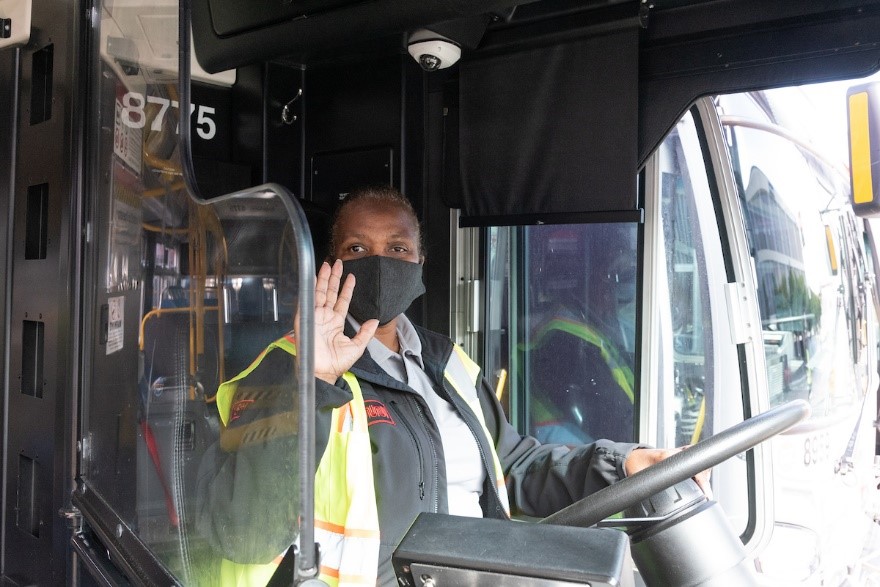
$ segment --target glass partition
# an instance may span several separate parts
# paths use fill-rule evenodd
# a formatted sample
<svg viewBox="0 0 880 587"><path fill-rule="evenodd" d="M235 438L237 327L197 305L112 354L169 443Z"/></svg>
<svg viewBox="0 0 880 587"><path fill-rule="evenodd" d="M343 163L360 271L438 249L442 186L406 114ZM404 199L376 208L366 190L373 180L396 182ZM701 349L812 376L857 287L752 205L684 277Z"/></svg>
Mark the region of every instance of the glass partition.
<svg viewBox="0 0 880 587"><path fill-rule="evenodd" d="M178 140L180 125L192 124L193 136L214 141L220 120L211 104L196 104L182 117L178 91L178 3L108 2L98 8L96 57L92 87L97 134L90 141L91 207L88 243L93 289L85 292L93 336L87 337L83 422L86 438L81 469L84 487L114 513L117 539L130 535L184 585L218 585L227 560L276 566L279 555L295 541L299 504L299 368L291 332L300 298L301 223L291 218L296 205L270 190L218 198L206 204L197 203L185 189ZM257 361L265 347L280 339L272 360ZM217 93L230 90L222 76L211 80ZM314 274L310 253L307 270Z"/></svg>

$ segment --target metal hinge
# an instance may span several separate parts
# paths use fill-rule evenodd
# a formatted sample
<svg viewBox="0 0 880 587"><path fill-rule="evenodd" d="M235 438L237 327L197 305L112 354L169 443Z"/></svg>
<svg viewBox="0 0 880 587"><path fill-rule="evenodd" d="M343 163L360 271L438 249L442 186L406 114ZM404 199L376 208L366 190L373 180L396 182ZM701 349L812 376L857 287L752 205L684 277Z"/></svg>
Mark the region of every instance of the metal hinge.
<svg viewBox="0 0 880 587"><path fill-rule="evenodd" d="M752 300L745 283L741 282L725 283L725 295L727 306L732 344L743 344L753 341L753 333L754 320Z"/></svg>
<svg viewBox="0 0 880 587"><path fill-rule="evenodd" d="M481 328L480 319L481 285L480 280L468 280L463 283L465 293L466 317L466 333L475 333L480 332Z"/></svg>
<svg viewBox="0 0 880 587"><path fill-rule="evenodd" d="M67 520L67 525L73 534L77 535L81 533L83 520L82 515L79 509L71 505L66 508L61 508L58 513L63 518Z"/></svg>

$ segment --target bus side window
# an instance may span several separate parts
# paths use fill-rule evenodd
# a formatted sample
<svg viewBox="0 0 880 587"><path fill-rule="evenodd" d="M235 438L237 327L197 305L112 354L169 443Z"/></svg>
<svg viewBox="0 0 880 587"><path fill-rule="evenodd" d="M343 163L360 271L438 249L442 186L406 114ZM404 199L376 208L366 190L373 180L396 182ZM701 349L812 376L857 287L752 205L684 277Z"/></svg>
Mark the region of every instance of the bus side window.
<svg viewBox="0 0 880 587"><path fill-rule="evenodd" d="M604 438L625 441L633 439L633 408L635 397L634 359L637 277L636 224L586 224L524 228L526 266L530 292L525 298L525 321L520 348L523 382L530 397L529 432L545 442L581 442Z"/></svg>
<svg viewBox="0 0 880 587"><path fill-rule="evenodd" d="M673 361L672 377L676 410L674 417L674 437L672 428L667 431L669 442L675 445L692 444L711 435L712 428L711 409L711 395L713 388L710 306L706 280L706 263L701 240L691 177L678 133L674 132L663 145L661 161L660 186L660 211L662 220L665 260L665 277L668 290L669 327L661 329L661 336L670 336Z"/></svg>
<svg viewBox="0 0 880 587"><path fill-rule="evenodd" d="M683 446L701 441L741 420L747 389L743 388L738 347L732 343L725 288L733 279L729 276L719 228L721 224L706 165L707 157L692 114L688 112L666 138L649 162L644 173L646 189L646 276L651 276L645 297L641 408L641 440L659 446ZM743 460L732 459L713 469L712 486L736 530L743 532L749 527L748 478Z"/></svg>
<svg viewBox="0 0 880 587"><path fill-rule="evenodd" d="M489 327L487 365L492 371L508 373L509 397L499 393L509 405L511 419L523 431L545 442L580 443L605 438L628 442L634 438L636 311L638 268L636 223L512 227L494 228L489 230Z"/></svg>
<svg viewBox="0 0 880 587"><path fill-rule="evenodd" d="M740 189L758 282L758 300L761 314L767 374L771 404L779 404L797 397L813 402L814 418L857 400L859 374L852 368L858 359L860 313L858 275L862 268L858 260L851 220L844 210L846 188L830 170L785 138L771 132L732 125L728 130L735 173ZM760 121L764 116L747 96L725 96L727 108ZM827 230L831 232L834 247L828 248Z"/></svg>
<svg viewBox="0 0 880 587"><path fill-rule="evenodd" d="M771 406L802 398L811 404L811 419L771 439L775 529L755 563L772 585L798 576L802 582L840 583L864 548L873 519L865 488L875 491L875 435L869 432L876 403L872 339L867 325L874 320L864 256L861 221L854 217L848 198L850 186L846 173L816 148L808 114L799 108L800 89L779 89L756 94L722 96L717 100L727 115L722 120L747 231L748 242L755 273L765 361L764 374Z"/></svg>

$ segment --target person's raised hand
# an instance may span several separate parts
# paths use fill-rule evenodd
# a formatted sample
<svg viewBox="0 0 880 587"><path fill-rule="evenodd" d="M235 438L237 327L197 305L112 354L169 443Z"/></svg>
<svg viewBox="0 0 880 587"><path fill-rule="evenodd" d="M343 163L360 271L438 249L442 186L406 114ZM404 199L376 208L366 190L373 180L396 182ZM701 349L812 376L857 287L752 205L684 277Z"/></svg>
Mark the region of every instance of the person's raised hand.
<svg viewBox="0 0 880 587"><path fill-rule="evenodd" d="M345 321L355 284L355 277L349 274L342 285L342 261L336 260L331 267L326 261L321 265L316 280L314 322L315 320L314 368L316 377L332 384L362 356L368 342L373 336L378 325L378 320L373 319L365 321L356 335L350 338L344 334Z"/></svg>
<svg viewBox="0 0 880 587"><path fill-rule="evenodd" d="M683 445L682 447L671 449L664 449L644 448L632 450L624 463L624 469L628 477L639 471L663 460L689 447ZM711 499L713 496L710 483L711 470L706 470L695 476L694 479L705 495Z"/></svg>

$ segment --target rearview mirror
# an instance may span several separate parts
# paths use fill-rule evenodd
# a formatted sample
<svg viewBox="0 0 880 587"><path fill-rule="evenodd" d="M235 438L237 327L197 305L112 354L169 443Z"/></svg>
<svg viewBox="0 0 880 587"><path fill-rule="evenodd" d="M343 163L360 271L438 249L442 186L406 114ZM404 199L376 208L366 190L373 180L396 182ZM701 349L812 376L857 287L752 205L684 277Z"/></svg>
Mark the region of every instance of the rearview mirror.
<svg viewBox="0 0 880 587"><path fill-rule="evenodd" d="M877 82L850 88L847 92L847 118L850 158L851 200L854 212L861 217L880 217L880 187L878 183L880 179L880 93Z"/></svg>

